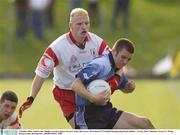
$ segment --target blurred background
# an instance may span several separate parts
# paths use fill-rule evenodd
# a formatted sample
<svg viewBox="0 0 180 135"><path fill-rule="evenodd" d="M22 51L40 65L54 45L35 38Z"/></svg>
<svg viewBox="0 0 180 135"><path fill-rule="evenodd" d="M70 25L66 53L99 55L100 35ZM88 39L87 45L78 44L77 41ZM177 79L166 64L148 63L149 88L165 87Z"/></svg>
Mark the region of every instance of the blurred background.
<svg viewBox="0 0 180 135"><path fill-rule="evenodd" d="M60 0L50 0L54 3L47 5L44 4L45 9L42 16L26 5L22 3L28 0L2 0L0 8L0 15L1 19L0 28L0 77L4 77L25 76L31 77L34 73L34 70L38 61L44 50L49 44L59 36L69 30L68 26L69 12L74 7L83 7L89 11L91 22L91 31L103 38L111 47L118 38L123 37L129 38L131 40L135 43L136 51L134 60L128 65L133 67L139 75L144 77L152 75L152 70L155 64L169 53L174 57L180 49L180 26L179 28L180 21L179 12L180 2L177 0L140 0L142 1L134 0ZM118 6L118 1L126 1L123 4Z"/></svg>
<svg viewBox="0 0 180 135"><path fill-rule="evenodd" d="M20 97L20 103L28 95L34 71L39 60L46 47L59 36L69 31L68 25L69 19L69 14L72 8L77 7L85 8L89 12L91 23L90 31L105 39L109 46L112 46L115 41L120 37L124 37L129 39L135 43L135 54L134 58L125 69L127 76L137 80L137 89L141 89L135 95L127 96L121 98L122 102L128 103L128 107L124 104L117 104L119 103L117 95L113 95L112 100L116 106L123 107L127 110L149 116L157 126L159 128L180 128L180 84L179 80L180 68L180 11L180 0L49 0L51 1L45 0L38 6L33 7L33 3L30 5L27 4L27 0L1 0L0 11L0 16L1 20L0 27L0 87L1 91L7 89L15 89ZM42 126L32 125L31 123L24 119L24 125L29 128L68 128L67 124L63 127L60 123L52 127L48 125L40 125ZM52 84L48 82L44 89L50 90ZM35 117L35 108L29 115ZM174 112L172 120L171 118L167 119L172 112ZM58 109L56 103L53 108ZM48 98L47 97L46 101L53 100ZM156 107L152 110L152 105ZM163 117L163 112L167 112ZM161 121L157 119L161 116ZM44 99L41 94L42 102ZM146 93L142 92L146 89ZM41 114L45 111L41 110ZM150 112L149 114L145 113L148 111ZM56 115L59 116L59 111ZM144 102L139 101L143 99Z"/></svg>

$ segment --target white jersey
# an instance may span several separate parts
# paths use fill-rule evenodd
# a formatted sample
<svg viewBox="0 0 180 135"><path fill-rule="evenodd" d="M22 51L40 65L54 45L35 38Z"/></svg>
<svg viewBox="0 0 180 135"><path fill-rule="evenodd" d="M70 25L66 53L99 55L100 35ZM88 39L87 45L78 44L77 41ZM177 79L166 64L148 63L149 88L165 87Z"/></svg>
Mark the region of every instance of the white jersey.
<svg viewBox="0 0 180 135"><path fill-rule="evenodd" d="M36 74L43 78L47 78L53 70L54 76L54 84L58 86L59 88L64 89L71 89L71 85L74 80L75 80L75 76L78 72L81 69L89 62L96 57L105 53L109 52L109 48L103 40L103 39L94 34L89 32L88 35L85 40L85 48L82 49L78 47L77 43L74 39L71 32L70 32L61 36L57 39L47 48L38 65L36 69Z"/></svg>
<svg viewBox="0 0 180 135"><path fill-rule="evenodd" d="M8 127L8 126L12 126L16 124L19 124L20 127L20 125L17 115L16 116L15 111L9 118L0 122L0 129L4 129Z"/></svg>

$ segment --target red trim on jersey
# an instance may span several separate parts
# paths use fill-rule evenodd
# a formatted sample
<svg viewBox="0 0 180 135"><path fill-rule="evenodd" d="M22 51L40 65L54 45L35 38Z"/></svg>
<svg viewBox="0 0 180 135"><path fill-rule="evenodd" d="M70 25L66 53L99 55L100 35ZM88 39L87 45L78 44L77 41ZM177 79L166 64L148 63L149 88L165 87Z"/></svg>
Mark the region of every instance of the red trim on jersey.
<svg viewBox="0 0 180 135"><path fill-rule="evenodd" d="M69 37L74 44L78 47L82 49L84 48L86 43L88 40L88 36L86 36L82 44L79 44L75 39L72 34L72 32L70 32L68 33Z"/></svg>
<svg viewBox="0 0 180 135"><path fill-rule="evenodd" d="M75 45L77 42L73 36L71 32L68 33L68 34L71 40Z"/></svg>
<svg viewBox="0 0 180 135"><path fill-rule="evenodd" d="M69 116L70 114L75 112L76 110L77 112L76 108L75 97L75 93L71 90L66 90L62 89L57 86L56 85L53 89L53 91L54 99L58 102L60 106L62 111L63 111L64 116Z"/></svg>
<svg viewBox="0 0 180 135"><path fill-rule="evenodd" d="M19 120L17 116L16 119L16 120L11 123L10 126L12 126L19 123Z"/></svg>
<svg viewBox="0 0 180 135"><path fill-rule="evenodd" d="M118 89L118 85L120 82L120 77L117 75L115 75L108 80L106 80L109 84L111 87L111 96L114 92L114 91Z"/></svg>
<svg viewBox="0 0 180 135"><path fill-rule="evenodd" d="M55 53L54 52L51 48L47 48L45 51L46 54L48 54L48 56L50 56L53 60L55 64L54 66L57 66L59 63L58 59ZM47 55L45 55L45 56L46 56Z"/></svg>
<svg viewBox="0 0 180 135"><path fill-rule="evenodd" d="M102 54L106 48L107 49L109 50L109 48L105 42L103 40L102 42L99 49L98 54L98 55L102 55Z"/></svg>

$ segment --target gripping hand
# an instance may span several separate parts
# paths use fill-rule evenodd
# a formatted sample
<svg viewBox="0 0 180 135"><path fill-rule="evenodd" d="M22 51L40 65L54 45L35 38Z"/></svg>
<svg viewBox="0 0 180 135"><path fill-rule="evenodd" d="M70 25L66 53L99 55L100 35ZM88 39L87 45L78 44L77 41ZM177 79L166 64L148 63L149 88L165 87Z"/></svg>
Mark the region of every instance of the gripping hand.
<svg viewBox="0 0 180 135"><path fill-rule="evenodd" d="M28 97L24 103L20 106L19 111L19 117L21 118L24 111L25 110L29 108L29 106L30 108L32 104L34 100L35 99L31 96L29 97Z"/></svg>

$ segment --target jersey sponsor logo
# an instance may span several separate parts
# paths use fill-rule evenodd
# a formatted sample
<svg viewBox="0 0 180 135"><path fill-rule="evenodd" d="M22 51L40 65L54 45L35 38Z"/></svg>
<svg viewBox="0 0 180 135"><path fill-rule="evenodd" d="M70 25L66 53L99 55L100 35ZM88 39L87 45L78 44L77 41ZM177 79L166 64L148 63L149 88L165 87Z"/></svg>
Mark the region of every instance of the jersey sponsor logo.
<svg viewBox="0 0 180 135"><path fill-rule="evenodd" d="M87 73L83 73L83 75L84 79L88 80L89 79L98 73L93 71L88 77L88 74Z"/></svg>
<svg viewBox="0 0 180 135"><path fill-rule="evenodd" d="M83 77L87 80L93 75L88 76L88 74L87 73L83 73Z"/></svg>
<svg viewBox="0 0 180 135"><path fill-rule="evenodd" d="M69 71L72 72L77 72L82 69L85 65L87 65L88 62L83 62L85 63L75 63L70 66L69 67Z"/></svg>
<svg viewBox="0 0 180 135"><path fill-rule="evenodd" d="M70 62L73 63L77 61L77 57L74 55L72 55L70 59Z"/></svg>

